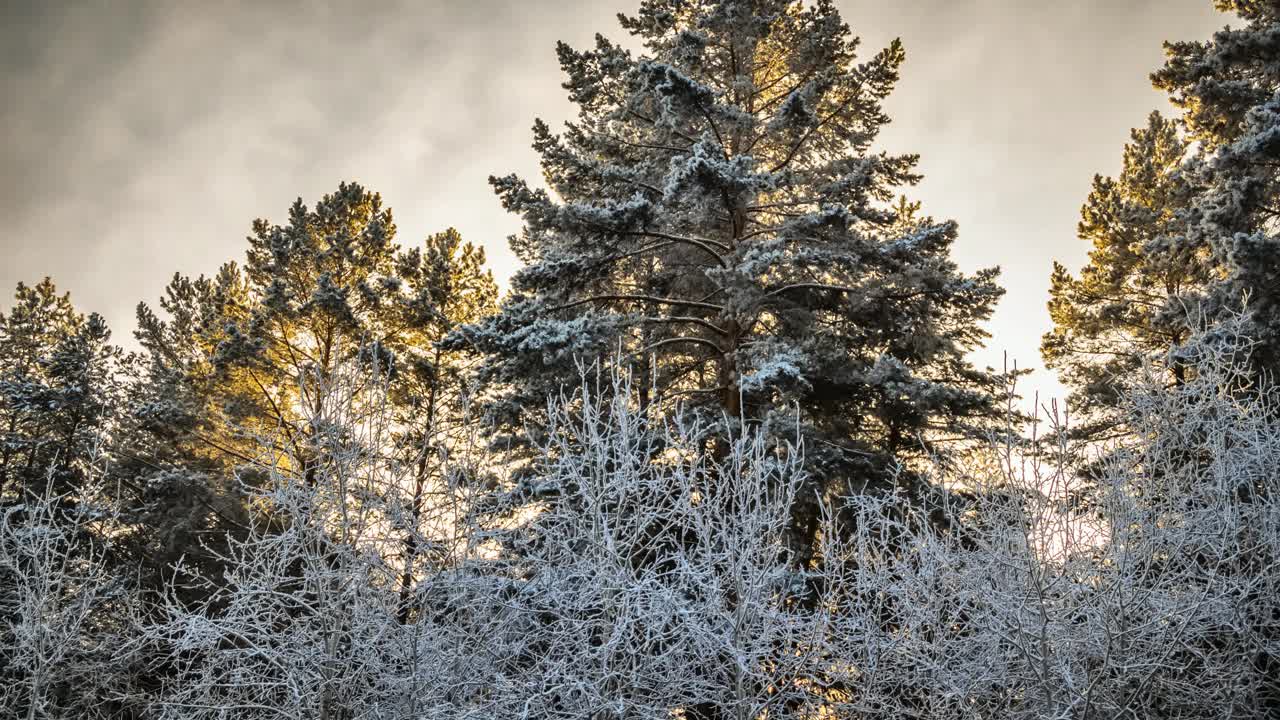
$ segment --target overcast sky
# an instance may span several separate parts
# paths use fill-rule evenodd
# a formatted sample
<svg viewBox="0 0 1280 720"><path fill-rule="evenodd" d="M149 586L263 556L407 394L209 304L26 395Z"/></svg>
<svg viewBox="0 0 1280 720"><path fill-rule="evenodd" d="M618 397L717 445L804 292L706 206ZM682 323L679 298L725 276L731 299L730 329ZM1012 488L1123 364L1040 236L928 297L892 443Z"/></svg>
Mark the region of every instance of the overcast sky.
<svg viewBox="0 0 1280 720"><path fill-rule="evenodd" d="M294 197L310 203L348 178L380 192L395 213L402 244L451 226L487 248L495 273L503 280L515 267L505 242L519 221L504 213L485 182L488 175L512 172L539 178L529 130L536 116L555 124L570 116L554 54L557 39L585 47L596 32L620 39L615 12L634 10L639 0L423 0L352 2L152 0L0 0L0 308L15 284L51 275L82 309L103 312L119 340L129 344L136 302L156 299L174 272L209 273L227 259L241 260L250 223L257 216L283 222ZM895 120L882 139L885 150L921 153L925 181L914 193L930 215L960 222L957 261L966 269L1000 264L1007 293L990 327L995 339L978 360L998 366L1005 350L1023 367L1040 365L1038 339L1048 326L1046 285L1053 260L1078 268L1088 249L1074 231L1093 173L1115 173L1129 129L1166 102L1149 85L1148 73L1161 64L1163 39L1201 39L1230 20L1200 0L842 0L839 6L869 52L900 36L908 52L903 78L887 108ZM1039 372L1031 387L1060 392L1052 378Z"/></svg>

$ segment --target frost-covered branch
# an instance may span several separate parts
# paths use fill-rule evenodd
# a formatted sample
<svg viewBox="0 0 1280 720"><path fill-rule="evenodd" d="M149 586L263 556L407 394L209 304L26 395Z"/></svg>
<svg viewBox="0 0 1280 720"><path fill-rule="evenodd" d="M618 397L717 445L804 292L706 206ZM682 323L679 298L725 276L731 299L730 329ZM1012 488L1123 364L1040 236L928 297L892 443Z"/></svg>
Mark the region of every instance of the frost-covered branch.
<svg viewBox="0 0 1280 720"><path fill-rule="evenodd" d="M217 559L226 570L222 577L209 577L179 563L156 619L145 625L139 643L153 654L153 670L166 680L154 703L158 718L414 718L433 703L432 688L449 678L450 655L435 648L436 634L427 629L432 608L423 607L418 582L448 566L456 549L466 545L458 536L459 499L449 487L435 488L430 507L410 508L423 491L408 480L413 471L397 456L387 454L393 425L380 377L364 366L354 364L310 389L315 400L305 423L313 430L303 456L263 457L270 473L263 484L246 486L261 512L245 537L232 539Z"/></svg>
<svg viewBox="0 0 1280 720"><path fill-rule="evenodd" d="M112 655L112 636L122 615L121 604L129 602L121 578L108 563L108 541L103 534L113 523L87 484L77 496L55 494L51 481L42 494L30 493L21 502L0 508L0 716L33 720L49 718L104 717L111 711L101 703L122 687L110 687L119 667Z"/></svg>

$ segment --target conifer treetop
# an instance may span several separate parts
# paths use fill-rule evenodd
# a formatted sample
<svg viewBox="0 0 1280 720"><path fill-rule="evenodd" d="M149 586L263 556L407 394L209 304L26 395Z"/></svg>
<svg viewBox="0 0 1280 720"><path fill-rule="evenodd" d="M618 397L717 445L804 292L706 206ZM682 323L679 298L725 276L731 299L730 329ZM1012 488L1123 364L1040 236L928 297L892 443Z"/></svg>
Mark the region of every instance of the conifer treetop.
<svg viewBox="0 0 1280 720"><path fill-rule="evenodd" d="M591 49L557 48L567 91L579 112L559 133L536 121L533 146L541 157L545 188L511 174L490 179L504 206L525 221L511 248L527 264L511 278L512 294L495 319L462 328L449 342L484 353L481 377L494 390L491 405L499 426L523 432L580 361L618 359L646 381L637 392L640 404L758 422L798 405L809 429L808 459L838 475L885 473L901 453L934 452L933 438L970 436L991 410L996 375L973 368L964 356L987 337L981 327L1001 293L994 268L965 276L948 256L958 225L929 218L900 196L918 179L915 156L878 152L874 141L889 119L881 104L897 82L904 52L899 41L865 59L832 2L727 1L642 3L636 15L621 16L622 27L642 42L635 53L599 35Z"/></svg>

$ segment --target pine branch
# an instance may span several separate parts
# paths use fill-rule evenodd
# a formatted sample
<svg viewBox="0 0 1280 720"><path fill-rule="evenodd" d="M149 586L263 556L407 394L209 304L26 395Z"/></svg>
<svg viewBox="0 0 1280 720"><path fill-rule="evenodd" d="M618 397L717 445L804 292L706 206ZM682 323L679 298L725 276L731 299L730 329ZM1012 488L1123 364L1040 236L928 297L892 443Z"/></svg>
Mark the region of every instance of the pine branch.
<svg viewBox="0 0 1280 720"><path fill-rule="evenodd" d="M719 312L724 312L723 306L703 302L636 294L609 294L607 295L596 295L550 308L551 311L558 311L596 302L643 302L664 305L686 307L694 307Z"/></svg>

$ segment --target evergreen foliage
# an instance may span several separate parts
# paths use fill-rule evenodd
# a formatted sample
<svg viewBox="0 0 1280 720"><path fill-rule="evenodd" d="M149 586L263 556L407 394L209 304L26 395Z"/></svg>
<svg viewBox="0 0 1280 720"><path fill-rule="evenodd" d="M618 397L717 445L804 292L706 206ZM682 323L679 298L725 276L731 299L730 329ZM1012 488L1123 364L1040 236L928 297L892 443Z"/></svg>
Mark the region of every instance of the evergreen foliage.
<svg viewBox="0 0 1280 720"><path fill-rule="evenodd" d="M19 287L0 319L0 718L389 720L683 718L687 720L1090 718L1270 718L1280 716L1280 408L1280 239L1280 1L1215 0L1244 21L1204 42L1173 43L1154 80L1183 112L1133 130L1118 176L1095 178L1078 230L1093 250L1079 274L1054 266L1045 357L1071 387L1076 427L1051 416L1022 429L1013 379L967 362L1000 293L994 269L964 275L949 258L957 225L927 217L909 197L916 159L875 150L904 53L898 42L865 59L832 0L647 0L621 23L640 51L598 37L592 49L557 48L577 117L560 132L534 124L546 190L512 175L491 180L505 207L525 222L511 246L524 263L501 305L483 253L450 228L406 249L380 196L349 182L311 206L294 203L284 224L254 221L245 258L206 277L174 276L156 307L138 306L139 355L124 355L97 314L83 314L48 280ZM493 424L475 422L474 393Z"/></svg>
<svg viewBox="0 0 1280 720"><path fill-rule="evenodd" d="M484 252L466 243L452 230L430 237L422 247L405 250L396 244L394 219L378 195L345 183L312 208L295 201L286 225L255 221L244 266L226 263L213 278L175 276L160 304L165 320L145 304L139 306L137 335L147 361L132 384L131 421L121 434L129 459L116 468L118 475L139 492L132 507L143 555L163 566L182 554L197 565L201 542L216 542L227 532L244 533L253 522L244 495L269 472L289 472L307 479L315 472L309 461L326 429L315 425L322 398L313 390L336 381L339 370L356 363L372 374L386 375L403 425L387 457L418 469L418 506L430 480L440 480L436 461L449 433L459 427L469 378L462 358L433 344L458 324L478 320L496 303L496 286L484 266Z"/></svg>
<svg viewBox="0 0 1280 720"><path fill-rule="evenodd" d="M47 278L33 287L19 283L10 313L0 313L0 504L19 502L29 494L41 495L50 489L59 496L73 497L89 472L91 462L98 457L113 425L121 402L119 384L125 361L119 348L111 344L105 321L97 314L84 315L76 311L67 293L59 295L52 281Z"/></svg>
<svg viewBox="0 0 1280 720"><path fill-rule="evenodd" d="M914 156L893 156L872 149L887 118L881 104L896 83L904 52L898 41L864 60L832 1L807 4L790 0L646 0L636 16L621 16L622 27L645 47L638 56L601 36L588 51L560 45L557 52L578 117L557 134L539 120L533 134L549 190L537 189L515 175L490 179L506 207L526 223L511 247L526 264L512 279L512 292L497 317L457 332L452 347L472 347L486 356L480 375L495 390L490 405L503 443L537 442L543 399L560 390L579 358L622 365L639 377L636 403L718 420L781 421L799 410L810 480L801 497L899 489L918 498L929 493L917 474L902 468L928 455L946 456L944 440L971 437L992 411L1000 376L973 368L964 356L986 337L980 326L1001 294L992 269L964 276L948 257L958 226L894 211L899 191L917 181ZM799 535L810 543L816 519L813 504L797 515Z"/></svg>
<svg viewBox="0 0 1280 720"><path fill-rule="evenodd" d="M1060 264L1055 264L1051 282L1049 308L1053 326L1041 345L1045 361L1072 391L1070 398L1076 437L1094 441L1112 439L1125 432L1119 406L1126 382L1132 382L1145 365L1164 362L1170 351L1188 340L1197 318L1189 317L1214 275L1203 253L1183 241L1184 214L1192 192L1184 170L1189 151L1176 121L1152 112L1146 127L1133 130L1131 141L1124 149L1122 170L1116 178L1096 176L1079 225L1079 236L1092 244L1088 262L1076 277ZM1187 369L1176 361L1168 370L1170 382L1185 382Z"/></svg>
<svg viewBox="0 0 1280 720"><path fill-rule="evenodd" d="M1152 76L1155 86L1168 92L1172 101L1183 110L1187 132L1201 146L1192 174L1199 188L1186 216L1183 244L1206 254L1213 272L1213 281L1200 298L1201 311L1213 320L1223 320L1246 308L1254 326L1248 334L1260 344L1252 355L1255 370L1272 372L1280 360L1280 248L1276 220L1280 207L1280 176L1276 162L1280 154L1280 43L1280 5L1270 0L1214 0L1218 10L1237 14L1244 24L1219 30L1209 41L1167 43L1167 63Z"/></svg>
<svg viewBox="0 0 1280 720"><path fill-rule="evenodd" d="M1089 262L1076 279L1059 265L1053 273L1050 308L1054 326L1041 345L1046 359L1073 391L1073 406L1087 420L1076 429L1081 438L1099 439L1127 432L1117 412L1121 387L1142 363L1168 361L1169 382L1187 382L1185 364L1193 360L1177 352L1197 325L1233 321L1243 311L1253 324L1247 335L1258 344L1249 354L1254 373L1271 374L1280 358L1280 249L1276 221L1280 184L1276 161L1280 153L1280 121L1276 112L1280 89L1275 38L1280 31L1280 5L1248 0L1215 0L1218 10L1236 13L1245 23L1219 31L1207 42L1167 42L1167 63L1151 76L1156 87L1168 92L1182 116L1169 120L1153 114L1146 127L1134 131L1119 178L1098 178L1082 214L1081 237L1094 243Z"/></svg>

